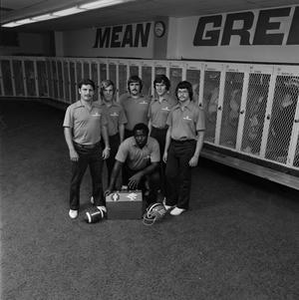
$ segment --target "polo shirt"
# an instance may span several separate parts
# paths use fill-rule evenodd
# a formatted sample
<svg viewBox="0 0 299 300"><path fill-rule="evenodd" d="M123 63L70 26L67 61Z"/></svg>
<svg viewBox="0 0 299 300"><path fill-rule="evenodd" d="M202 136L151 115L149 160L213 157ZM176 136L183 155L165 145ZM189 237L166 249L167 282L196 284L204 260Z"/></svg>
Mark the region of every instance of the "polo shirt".
<svg viewBox="0 0 299 300"><path fill-rule="evenodd" d="M101 108L102 108L107 120L108 136L112 136L118 133L119 131L119 126L127 123L127 119L123 109L121 105L117 103L113 102L111 106L108 106L104 103L101 104Z"/></svg>
<svg viewBox="0 0 299 300"><path fill-rule="evenodd" d="M73 133L73 142L84 145L92 145L98 143L101 139L101 127L108 124L105 116L101 107L98 103L92 103L91 108L87 107L81 100L79 100L68 107L66 111L64 120L63 127L68 127L72 129Z"/></svg>
<svg viewBox="0 0 299 300"><path fill-rule="evenodd" d="M149 113L149 118L151 121L151 125L156 128L163 129L167 127L166 121L171 109L177 102L175 99L168 94L165 94L161 102L156 98L152 100L150 104Z"/></svg>
<svg viewBox="0 0 299 300"><path fill-rule="evenodd" d="M171 134L171 138L178 141L191 140L196 139L198 131L205 131L205 118L203 109L196 104L191 100L190 103L182 109L182 107L179 102L176 106L174 106L168 116L167 125L172 127Z"/></svg>
<svg viewBox="0 0 299 300"><path fill-rule="evenodd" d="M151 100L146 97L145 98L142 94L139 98L132 98L130 94L125 94L120 97L119 102L123 108L125 112L125 114L127 118L127 122L125 126L126 130L133 130L134 126L139 123L143 123L147 125L148 123L148 112L150 101Z"/></svg>
<svg viewBox="0 0 299 300"><path fill-rule="evenodd" d="M129 137L121 143L115 158L118 161L122 163L126 163L130 169L135 170L142 170L148 166L149 162L154 163L160 161L160 152L159 145L156 139L149 137L145 146L141 148L137 145L134 137Z"/></svg>

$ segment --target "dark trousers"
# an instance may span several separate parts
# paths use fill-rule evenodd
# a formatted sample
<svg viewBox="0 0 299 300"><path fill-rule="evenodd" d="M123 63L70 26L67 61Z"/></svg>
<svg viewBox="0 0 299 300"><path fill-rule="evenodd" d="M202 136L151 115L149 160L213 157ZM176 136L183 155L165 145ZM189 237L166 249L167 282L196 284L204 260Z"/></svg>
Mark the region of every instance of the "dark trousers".
<svg viewBox="0 0 299 300"><path fill-rule="evenodd" d="M194 154L196 146L196 140L179 141L171 140L170 146L168 152L166 168L167 192L167 205L177 205L177 207L187 209L189 208L190 193L191 183L191 172L192 168L188 165L190 160Z"/></svg>
<svg viewBox="0 0 299 300"><path fill-rule="evenodd" d="M110 148L110 153L109 158L105 160L106 166L107 166L108 176L108 186L110 181L112 171L114 166L115 161L115 157L117 153L120 143L120 138L119 133L116 134L112 136L109 136L109 143L111 150Z"/></svg>
<svg viewBox="0 0 299 300"><path fill-rule="evenodd" d="M160 166L160 171L161 189L162 195L167 197L166 180L165 172L166 166L166 165L163 161L163 157L165 146L165 142L167 130L167 128L163 129L160 129L153 127L152 128L150 136L154 138L158 141L160 149L160 159L161 157Z"/></svg>
<svg viewBox="0 0 299 300"><path fill-rule="evenodd" d="M80 206L80 186L84 175L88 166L89 166L91 176L92 180L92 197L93 195L95 205L98 206L105 205L105 202L103 194L102 177L102 167L103 163L102 154L102 148L100 143L97 143L93 149L86 148L77 144L74 144L75 149L79 156L78 162L72 161L72 173L70 191L70 208L74 210L78 210Z"/></svg>
<svg viewBox="0 0 299 300"><path fill-rule="evenodd" d="M144 203L146 207L151 204L157 202L158 190L159 192L160 186L160 177L159 172L158 170L154 172L143 177L138 186L137 189L141 190L143 195ZM129 178L133 176L135 174L139 172L139 170L133 170L129 168L128 168L126 164L124 164L123 169L123 184L127 186L129 181Z"/></svg>

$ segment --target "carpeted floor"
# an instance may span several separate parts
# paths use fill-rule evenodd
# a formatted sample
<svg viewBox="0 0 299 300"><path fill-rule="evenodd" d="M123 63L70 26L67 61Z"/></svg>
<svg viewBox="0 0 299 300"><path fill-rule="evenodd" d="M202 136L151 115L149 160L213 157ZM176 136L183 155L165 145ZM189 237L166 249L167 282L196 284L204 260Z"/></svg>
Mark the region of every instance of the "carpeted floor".
<svg viewBox="0 0 299 300"><path fill-rule="evenodd" d="M63 111L42 104L25 101L1 100L0 113L5 124L1 131L1 300L126 300L206 300L210 299L263 300L294 300L299 298L298 277L298 249L299 242L298 193L288 189L202 159L194 171L191 210L179 217L167 216L164 220L150 227L144 226L140 220L108 220L95 224L87 224L83 219L83 210L89 207L90 178L87 172L82 185L82 211L78 220L73 221L68 218L68 193L70 173L68 154L62 131Z"/></svg>

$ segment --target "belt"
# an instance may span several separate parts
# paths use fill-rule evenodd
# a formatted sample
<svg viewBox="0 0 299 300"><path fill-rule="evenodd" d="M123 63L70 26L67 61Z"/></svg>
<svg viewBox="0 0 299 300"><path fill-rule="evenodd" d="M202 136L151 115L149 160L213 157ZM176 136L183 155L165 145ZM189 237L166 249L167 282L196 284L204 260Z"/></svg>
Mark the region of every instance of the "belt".
<svg viewBox="0 0 299 300"><path fill-rule="evenodd" d="M159 131L164 131L168 129L168 127L161 128L155 127L153 126L152 128Z"/></svg>
<svg viewBox="0 0 299 300"><path fill-rule="evenodd" d="M176 143L180 143L180 144L188 142L192 142L196 140L192 139L188 139L182 140L177 140L171 139L172 142Z"/></svg>
<svg viewBox="0 0 299 300"><path fill-rule="evenodd" d="M74 141L75 146L79 147L77 148L88 149L92 149L100 145L100 142L99 142L95 144L87 145L79 144L75 142Z"/></svg>

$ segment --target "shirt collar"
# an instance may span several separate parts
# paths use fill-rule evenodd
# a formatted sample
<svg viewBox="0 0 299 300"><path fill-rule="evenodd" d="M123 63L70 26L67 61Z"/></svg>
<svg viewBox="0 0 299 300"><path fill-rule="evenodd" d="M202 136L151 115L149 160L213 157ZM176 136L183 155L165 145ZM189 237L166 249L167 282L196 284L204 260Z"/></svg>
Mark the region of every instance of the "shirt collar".
<svg viewBox="0 0 299 300"><path fill-rule="evenodd" d="M143 148L141 148L138 146L134 137L135 136L132 137L133 139L132 145L137 148L140 149L144 149L146 147L148 147L149 142L149 138L148 136L147 142Z"/></svg>
<svg viewBox="0 0 299 300"><path fill-rule="evenodd" d="M170 96L167 92L162 99L162 101L169 101L170 100ZM154 101L159 101L158 97L156 97L155 96Z"/></svg>
<svg viewBox="0 0 299 300"><path fill-rule="evenodd" d="M190 111L194 110L193 109L194 103L192 99L186 107L185 105L185 109L186 109ZM175 105L174 109L177 110L177 109L181 109L181 104L179 103L176 105Z"/></svg>

